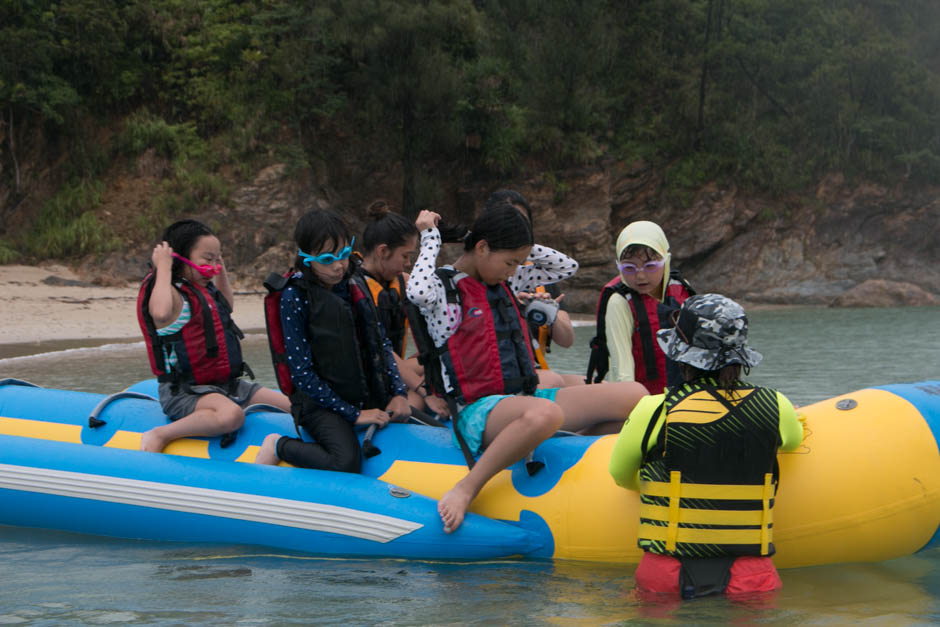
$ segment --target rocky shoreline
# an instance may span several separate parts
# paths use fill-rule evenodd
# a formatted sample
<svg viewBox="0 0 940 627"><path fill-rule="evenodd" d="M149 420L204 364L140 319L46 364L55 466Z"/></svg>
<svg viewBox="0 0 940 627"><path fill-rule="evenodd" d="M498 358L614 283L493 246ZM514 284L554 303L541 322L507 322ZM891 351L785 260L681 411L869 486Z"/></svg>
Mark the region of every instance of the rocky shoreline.
<svg viewBox="0 0 940 627"><path fill-rule="evenodd" d="M940 188L915 190L849 182L834 174L800 196L760 197L711 184L682 196L665 192L661 173L640 163L611 162L565 173L563 194L546 174L510 182L488 180L455 185L456 191L435 206L449 221L469 223L492 190L509 185L525 194L533 208L536 241L570 254L582 265L577 275L562 285L571 312L592 313L600 287L615 275L613 242L621 228L633 220L652 220L662 225L671 243L674 263L698 292L718 292L746 303L774 305L873 306L940 305ZM269 271L284 271L294 255L289 235L301 214L313 208L336 208L343 212L354 231L362 232L365 206L375 197L394 197L389 190L398 188L396 177L339 168L289 176L287 167L277 163L259 171L252 181L235 188L226 206L211 206L193 217L217 226L229 268L239 290L255 291ZM128 243L128 249L85 260L74 269L82 280L98 285L136 283L146 269L150 247ZM105 198L109 211L138 210L127 198L111 203ZM146 190L146 177L126 181L122 189ZM455 257L458 250L446 246L441 258Z"/></svg>

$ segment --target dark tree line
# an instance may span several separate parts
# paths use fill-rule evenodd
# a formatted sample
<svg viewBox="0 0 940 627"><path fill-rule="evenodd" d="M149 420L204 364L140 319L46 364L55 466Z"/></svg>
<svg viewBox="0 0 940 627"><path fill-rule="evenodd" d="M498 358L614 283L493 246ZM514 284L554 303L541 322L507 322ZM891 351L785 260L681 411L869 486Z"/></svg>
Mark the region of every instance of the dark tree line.
<svg viewBox="0 0 940 627"><path fill-rule="evenodd" d="M423 203L421 179L427 163L461 158L471 147L477 167L510 176L536 163L549 170L610 158L639 159L667 169L671 184L692 187L713 179L771 192L799 189L829 171L878 180L935 181L940 171L940 4L932 0L281 0L11 0L0 5L0 178L15 191L22 189L19 140L33 128L80 143L91 126L140 112L172 129L188 129L202 139L219 138L233 162L281 151L298 161L329 158L348 141L376 146L376 158L397 160L404 175L403 204L412 213Z"/></svg>

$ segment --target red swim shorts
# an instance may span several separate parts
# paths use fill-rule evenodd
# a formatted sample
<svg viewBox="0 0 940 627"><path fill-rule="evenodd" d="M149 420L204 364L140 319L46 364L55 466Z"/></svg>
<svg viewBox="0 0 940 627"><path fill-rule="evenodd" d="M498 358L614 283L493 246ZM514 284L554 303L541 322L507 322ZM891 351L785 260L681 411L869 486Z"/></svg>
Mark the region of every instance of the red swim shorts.
<svg viewBox="0 0 940 627"><path fill-rule="evenodd" d="M770 557L743 556L736 559L731 567L729 582L724 593L730 596L763 592L769 592L782 588L782 582ZM678 558L645 552L635 573L635 581L638 588L644 591L662 594L680 596L679 585L681 564Z"/></svg>

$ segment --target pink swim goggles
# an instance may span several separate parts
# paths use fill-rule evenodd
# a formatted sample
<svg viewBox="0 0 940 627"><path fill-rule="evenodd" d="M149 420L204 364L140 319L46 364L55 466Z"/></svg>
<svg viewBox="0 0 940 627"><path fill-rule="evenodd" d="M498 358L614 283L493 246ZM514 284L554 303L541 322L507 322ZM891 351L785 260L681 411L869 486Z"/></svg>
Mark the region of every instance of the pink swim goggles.
<svg viewBox="0 0 940 627"><path fill-rule="evenodd" d="M176 253L172 253L172 256L177 259L196 270L201 275L206 278L211 278L219 274L222 268L221 264L213 266L214 265L196 265L191 260Z"/></svg>

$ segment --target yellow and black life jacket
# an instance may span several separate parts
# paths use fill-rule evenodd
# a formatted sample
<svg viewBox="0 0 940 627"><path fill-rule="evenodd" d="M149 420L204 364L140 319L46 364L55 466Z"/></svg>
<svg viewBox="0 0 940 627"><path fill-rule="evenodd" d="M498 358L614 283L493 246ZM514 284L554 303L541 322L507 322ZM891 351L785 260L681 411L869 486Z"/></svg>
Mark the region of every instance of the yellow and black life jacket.
<svg viewBox="0 0 940 627"><path fill-rule="evenodd" d="M774 554L772 538L773 508L778 475L776 452L780 444L778 400L775 390L742 384L732 391L716 390L713 380L699 379L668 393L663 404L651 420L642 444L645 451L655 426L661 419L666 420L656 442L645 455L640 470L641 509L638 545L646 551L683 558L697 558L746 555L767 556Z"/></svg>
<svg viewBox="0 0 940 627"><path fill-rule="evenodd" d="M403 359L406 346L408 327L408 322L403 305L405 292L405 285L404 276L400 274L387 285L364 270L360 268L362 274L365 279L378 313L379 318L391 343L394 351Z"/></svg>

